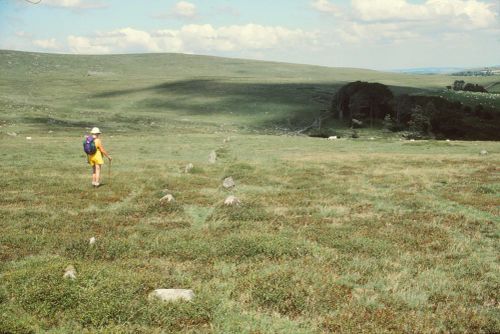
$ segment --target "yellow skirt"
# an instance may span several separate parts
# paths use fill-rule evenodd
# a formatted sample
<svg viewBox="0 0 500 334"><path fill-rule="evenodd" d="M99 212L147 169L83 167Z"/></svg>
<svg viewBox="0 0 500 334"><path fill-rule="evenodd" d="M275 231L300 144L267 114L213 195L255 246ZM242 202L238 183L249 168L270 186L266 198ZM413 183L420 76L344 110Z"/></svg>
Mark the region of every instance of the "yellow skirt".
<svg viewBox="0 0 500 334"><path fill-rule="evenodd" d="M88 155L88 161L91 166L104 164L102 153L98 149L95 154L91 155Z"/></svg>

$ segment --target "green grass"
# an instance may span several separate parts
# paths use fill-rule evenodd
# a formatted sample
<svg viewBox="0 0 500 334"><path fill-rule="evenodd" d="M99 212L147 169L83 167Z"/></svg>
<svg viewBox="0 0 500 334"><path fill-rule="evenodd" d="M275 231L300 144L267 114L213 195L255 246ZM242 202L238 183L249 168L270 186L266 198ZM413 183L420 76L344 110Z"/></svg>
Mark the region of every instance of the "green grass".
<svg viewBox="0 0 500 334"><path fill-rule="evenodd" d="M287 126L288 118L294 125L328 104L313 102L316 95L327 96L345 80L378 80L407 91L438 90L450 78L442 76L416 77L350 69L334 69L177 55L91 56L61 56L0 52L0 153L0 333L77 332L130 333L331 333L495 333L500 332L498 240L499 235L500 145L496 142L402 141L374 129L360 129L361 138L332 141L300 136L269 135L274 126ZM110 179L105 165L103 187L91 189L90 170L82 155L81 141L87 127L97 125L104 130L103 142L114 158ZM155 288L191 288L197 294L193 302L165 304L148 300L147 295ZM240 207L224 207L223 200L232 193L243 201ZM77 269L77 280L67 281L61 277L69 264ZM175 205L162 205L159 201L166 189L176 197ZM228 176L234 177L236 189L224 190L221 181ZM208 154L215 149L219 158L215 164L208 164ZM114 73L93 77L85 76L88 70ZM183 173L188 162L196 167L191 173ZM98 238L94 247L87 244L91 236ZM478 153L484 148L490 153L484 157Z"/></svg>

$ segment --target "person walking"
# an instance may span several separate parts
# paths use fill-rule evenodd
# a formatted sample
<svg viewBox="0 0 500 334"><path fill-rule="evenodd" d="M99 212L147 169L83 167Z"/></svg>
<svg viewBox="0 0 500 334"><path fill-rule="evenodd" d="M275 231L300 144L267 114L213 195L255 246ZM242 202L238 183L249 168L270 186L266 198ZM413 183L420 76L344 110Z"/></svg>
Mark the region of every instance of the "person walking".
<svg viewBox="0 0 500 334"><path fill-rule="evenodd" d="M92 167L92 184L95 188L100 186L100 180L101 176L102 166L104 164L103 155L107 157L111 163L112 159L106 150L105 150L100 137L102 132L96 127L91 129L90 136L86 136L86 140L84 143L84 149L86 143L91 149L85 149L87 153L88 162ZM95 147L95 150L92 146L92 140Z"/></svg>

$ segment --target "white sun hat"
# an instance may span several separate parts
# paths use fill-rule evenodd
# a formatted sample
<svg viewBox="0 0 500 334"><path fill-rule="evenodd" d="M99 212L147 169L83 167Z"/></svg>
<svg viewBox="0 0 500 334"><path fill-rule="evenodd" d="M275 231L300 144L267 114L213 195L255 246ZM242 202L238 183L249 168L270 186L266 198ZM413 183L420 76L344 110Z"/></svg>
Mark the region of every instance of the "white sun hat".
<svg viewBox="0 0 500 334"><path fill-rule="evenodd" d="M93 134L101 134L101 132L98 127L94 127L94 129L93 127L90 133Z"/></svg>

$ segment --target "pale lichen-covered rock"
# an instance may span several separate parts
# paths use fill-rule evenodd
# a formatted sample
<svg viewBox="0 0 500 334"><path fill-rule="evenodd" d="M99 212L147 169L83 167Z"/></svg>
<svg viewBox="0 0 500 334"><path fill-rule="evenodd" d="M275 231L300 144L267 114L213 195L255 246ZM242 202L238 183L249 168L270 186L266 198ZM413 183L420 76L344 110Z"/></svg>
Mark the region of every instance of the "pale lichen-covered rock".
<svg viewBox="0 0 500 334"><path fill-rule="evenodd" d="M172 194L168 194L164 196L160 199L160 203L171 203L175 202L175 200Z"/></svg>
<svg viewBox="0 0 500 334"><path fill-rule="evenodd" d="M336 136L331 136L326 139L328 140L335 140L339 138Z"/></svg>
<svg viewBox="0 0 500 334"><path fill-rule="evenodd" d="M149 299L158 299L162 301L168 302L183 301L192 301L194 298L194 292L189 289L157 289L149 294Z"/></svg>
<svg viewBox="0 0 500 334"><path fill-rule="evenodd" d="M224 205L230 206L237 205L241 204L240 200L236 197L232 195L226 198L224 202Z"/></svg>
<svg viewBox="0 0 500 334"><path fill-rule="evenodd" d="M216 162L217 156L216 152L215 151L211 151L209 155L209 157L208 162L213 164L214 163Z"/></svg>
<svg viewBox="0 0 500 334"><path fill-rule="evenodd" d="M190 173L194 167L195 166L191 163L190 163L188 164L187 164L184 171L186 172L184 173Z"/></svg>
<svg viewBox="0 0 500 334"><path fill-rule="evenodd" d="M89 240L89 245L94 245L96 242L96 238L95 237L91 237Z"/></svg>
<svg viewBox="0 0 500 334"><path fill-rule="evenodd" d="M235 187L235 183L232 177L228 177L223 180L223 187L227 189Z"/></svg>
<svg viewBox="0 0 500 334"><path fill-rule="evenodd" d="M63 278L75 280L73 279L76 279L76 269L71 265L70 265L66 267L65 272L63 276Z"/></svg>

